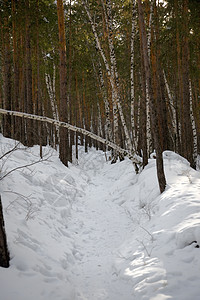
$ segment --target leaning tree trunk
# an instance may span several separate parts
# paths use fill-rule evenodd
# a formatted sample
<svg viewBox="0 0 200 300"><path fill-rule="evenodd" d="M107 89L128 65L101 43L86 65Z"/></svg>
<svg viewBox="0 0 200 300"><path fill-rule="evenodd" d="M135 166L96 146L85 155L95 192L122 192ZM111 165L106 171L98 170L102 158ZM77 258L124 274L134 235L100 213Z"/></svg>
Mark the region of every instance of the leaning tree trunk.
<svg viewBox="0 0 200 300"><path fill-rule="evenodd" d="M10 267L9 266L9 261L10 259L7 244L6 235L4 226L3 209L2 211L1 195L0 198L0 266L6 268Z"/></svg>
<svg viewBox="0 0 200 300"><path fill-rule="evenodd" d="M136 150L135 146L133 147L127 126L122 108L120 97L120 93L119 89L120 89L118 72L117 69L117 65L113 40L113 28L112 11L111 4L110 0L106 0L106 8L108 9L105 11L104 2L102 1L105 16L105 20L107 24L108 32L108 40L110 52L111 70L113 66L114 76L114 83L116 91L116 100L117 110L118 110L121 121L122 126L124 131L127 145L129 151L131 151L135 152ZM107 15L106 12L106 11L107 11Z"/></svg>
<svg viewBox="0 0 200 300"><path fill-rule="evenodd" d="M123 149L117 145L112 142L100 137L93 133L85 129L77 127L67 123L56 120L43 116L34 115L21 112L12 111L1 109L0 110L0 114L15 116L20 117L27 119L37 120L43 122L57 126L62 127L74 132L78 132L79 134L84 135L99 142L104 144L104 145L109 147L115 150L124 156L126 156L134 163L141 165L141 157L135 154L131 153L127 150Z"/></svg>
<svg viewBox="0 0 200 300"><path fill-rule="evenodd" d="M104 104L105 106L105 110L106 124L105 128L106 134L107 139L111 141L112 141L112 133L110 117L110 108L108 99L106 94L104 81L102 69L100 61L99 62L99 73L100 88L102 92Z"/></svg>
<svg viewBox="0 0 200 300"><path fill-rule="evenodd" d="M112 38L112 23L110 7L110 3L107 2L108 6L108 9L106 14L104 3L103 5L103 1L102 3L106 20L106 25L109 31L108 33L110 53L110 61L112 58L112 63L114 67L115 78L113 78L113 75L111 71L110 67L100 43L96 28L94 23L86 0L82 0L82 3L85 9L89 19L95 39L96 43L96 48L99 52L104 62L105 66L107 72L111 87L113 93L115 94L116 104L119 114L123 128L125 135L128 148L134 153L136 149L133 149L130 137L122 109L119 93L118 76L117 72L115 55ZM107 13L109 14L109 17L107 17Z"/></svg>

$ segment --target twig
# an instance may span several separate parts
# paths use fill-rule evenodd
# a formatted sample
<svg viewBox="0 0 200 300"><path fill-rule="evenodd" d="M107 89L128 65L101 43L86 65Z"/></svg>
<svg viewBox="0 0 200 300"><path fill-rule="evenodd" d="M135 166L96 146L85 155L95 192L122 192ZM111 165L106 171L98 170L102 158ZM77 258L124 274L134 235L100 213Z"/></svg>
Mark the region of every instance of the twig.
<svg viewBox="0 0 200 300"><path fill-rule="evenodd" d="M48 157L45 159L41 159L35 162L25 165L17 167L11 170L7 173L1 177L0 176L0 180L4 179L4 178L13 172L17 170L32 166L38 163L40 163L48 160L50 158Z"/></svg>
<svg viewBox="0 0 200 300"><path fill-rule="evenodd" d="M4 157L12 152L15 152L13 151L20 149L18 148L17 148L20 143L19 141L12 149L3 154L0 158L0 160Z"/></svg>
<svg viewBox="0 0 200 300"><path fill-rule="evenodd" d="M151 238L152 243L154 241L154 237L153 236L148 230L143 227L144 226L139 225L139 227L143 229Z"/></svg>

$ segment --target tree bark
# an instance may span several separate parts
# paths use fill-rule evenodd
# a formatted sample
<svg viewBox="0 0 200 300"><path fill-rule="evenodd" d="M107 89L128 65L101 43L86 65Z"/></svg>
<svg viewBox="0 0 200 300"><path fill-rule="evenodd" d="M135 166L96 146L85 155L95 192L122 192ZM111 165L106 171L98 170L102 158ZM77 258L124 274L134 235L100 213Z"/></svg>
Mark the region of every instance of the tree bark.
<svg viewBox="0 0 200 300"><path fill-rule="evenodd" d="M4 50L3 57L3 77L4 83L3 87L4 93L4 108L9 110L12 109L11 86L11 57L10 40L8 22L8 18L7 16L4 18L5 34L3 38L3 46ZM9 116L5 116L3 122L3 130L4 136L10 138L12 130L11 129L11 117Z"/></svg>
<svg viewBox="0 0 200 300"><path fill-rule="evenodd" d="M154 135L154 139L156 154L157 175L161 194L165 190L166 184L166 180L164 172L163 160L162 155L162 150L160 146L159 134L158 129L158 119L156 111L155 104L153 98L152 81L149 61L147 43L147 38L146 34L144 21L143 10L141 0L138 0L139 23L139 24L141 32L142 46L144 63L146 80L148 92L149 93L151 121L152 125L152 131Z"/></svg>
<svg viewBox="0 0 200 300"><path fill-rule="evenodd" d="M18 34L16 20L17 16L16 11L16 1L12 0L12 23L13 43L13 58L14 84L13 103L13 109L17 111L19 111L19 60L19 53L18 46L19 48L18 41ZM20 140L20 136L21 120L20 118L15 118L14 123L14 137L16 140Z"/></svg>
<svg viewBox="0 0 200 300"><path fill-rule="evenodd" d="M135 99L134 74L134 63L135 65L134 58L135 55L134 50L134 44L136 25L136 0L133 0L132 17L132 21L131 40L131 50L130 69L130 79L131 97L131 127L133 138L134 148L137 149L136 134L135 116Z"/></svg>
<svg viewBox="0 0 200 300"><path fill-rule="evenodd" d="M182 101L183 99L182 107L183 111L182 124L182 137L183 153L184 157L186 157L190 163L193 168L194 166L194 159L193 155L194 151L193 140L193 133L191 120L190 113L191 112L190 108L190 103L189 80L189 45L188 38L189 34L188 15L188 0L183 0L183 33L182 66L182 70L183 92L183 96Z"/></svg>
<svg viewBox="0 0 200 300"><path fill-rule="evenodd" d="M111 148L115 150L125 156L126 156L134 163L141 165L142 161L141 157L135 154L131 153L127 150L123 149L117 145L112 142L100 137L93 133L85 129L77 127L67 123L52 119L47 117L34 115L20 112L4 110L5 109L0 109L0 113L6 115L8 115L20 117L27 119L37 120L43 122L56 125L79 133L87 136L98 141L98 142L102 143Z"/></svg>
<svg viewBox="0 0 200 300"><path fill-rule="evenodd" d="M111 89L113 94L114 99L116 99L115 103L116 109L116 113L114 112L115 116L118 110L121 121L125 135L128 148L132 151L135 152L135 150L132 145L129 133L126 124L120 100L117 80L118 76L117 72L117 68L115 68L116 62L113 44L112 39L112 21L110 12L110 4L111 3L107 2L108 7L107 14L104 7L105 18L106 17L108 12L109 16L107 20L106 19L107 27L109 27L110 26L108 34L109 39L110 55L110 59L112 59L113 68L114 74L112 71L107 60L103 50L101 46L95 26L87 3L85 0L82 0L85 9L89 19L95 39L96 43L96 48L99 52L100 53L105 65L109 80L111 85ZM104 5L103 3L102 1L102 5Z"/></svg>
<svg viewBox="0 0 200 300"><path fill-rule="evenodd" d="M25 4L26 6L25 30L26 36L25 35L26 52L26 109L25 111L30 114L34 113L33 112L33 108L32 89L32 73L31 54L31 49L30 30L31 26L30 21L30 5L29 0L26 0ZM34 143L34 134L36 134L34 131L34 124L31 120L27 120L27 134L26 138L27 146L31 147Z"/></svg>
<svg viewBox="0 0 200 300"><path fill-rule="evenodd" d="M63 122L67 122L68 120L67 107L67 77L66 56L66 43L65 34L64 17L64 13L63 0L57 0L57 12L58 18L59 40L59 47L60 65L60 69L59 67L60 73L60 121ZM69 131L64 128L60 128L60 134L59 155L61 161L62 161L64 165L68 166L68 157L69 147L68 132Z"/></svg>
<svg viewBox="0 0 200 300"><path fill-rule="evenodd" d="M0 266L6 268L10 267L9 266L9 261L10 259L7 245L6 234L4 224L3 210L2 208L1 195L0 198Z"/></svg>

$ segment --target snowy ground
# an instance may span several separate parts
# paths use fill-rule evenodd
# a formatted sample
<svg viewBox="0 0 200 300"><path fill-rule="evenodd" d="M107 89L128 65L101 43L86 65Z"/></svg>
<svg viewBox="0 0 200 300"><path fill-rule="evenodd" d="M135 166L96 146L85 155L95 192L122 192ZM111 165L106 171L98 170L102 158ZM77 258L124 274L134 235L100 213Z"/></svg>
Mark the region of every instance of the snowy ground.
<svg viewBox="0 0 200 300"><path fill-rule="evenodd" d="M39 149L37 145L29 150L18 144L19 149L1 159L1 184L0 189L4 210L8 243L11 257L11 266L7 269L0 268L0 300L141 300L162 300L167 299L182 300L199 299L200 285L200 173L191 169L187 161L170 151L164 153L168 186L166 192L159 196L154 160L150 160L149 164L140 175L135 175L133 167L129 159L113 165L105 161L105 153L91 149L87 155L80 149L80 161L66 168L60 163L56 151L46 147L44 151L48 160L13 172L3 178L8 172L14 168L35 162L39 159ZM14 146L16 142L0 137L0 156Z"/></svg>

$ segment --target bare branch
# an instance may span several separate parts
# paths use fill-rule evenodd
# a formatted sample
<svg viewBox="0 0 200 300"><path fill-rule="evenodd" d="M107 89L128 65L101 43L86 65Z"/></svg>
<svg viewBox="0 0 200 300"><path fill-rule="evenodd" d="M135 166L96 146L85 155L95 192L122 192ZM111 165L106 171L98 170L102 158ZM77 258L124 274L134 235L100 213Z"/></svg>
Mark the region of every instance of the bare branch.
<svg viewBox="0 0 200 300"><path fill-rule="evenodd" d="M18 148L17 148L20 143L19 141L12 149L3 154L0 158L0 160L7 155L15 151L16 150L20 149Z"/></svg>
<svg viewBox="0 0 200 300"><path fill-rule="evenodd" d="M7 173L1 177L0 176L0 180L4 179L4 178L13 172L17 170L32 166L38 163L42 162L47 161L49 157L45 159L41 159L32 163L25 165L17 167L11 170Z"/></svg>

